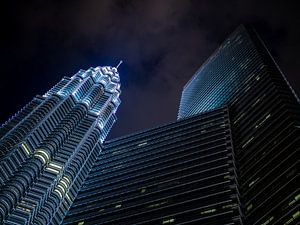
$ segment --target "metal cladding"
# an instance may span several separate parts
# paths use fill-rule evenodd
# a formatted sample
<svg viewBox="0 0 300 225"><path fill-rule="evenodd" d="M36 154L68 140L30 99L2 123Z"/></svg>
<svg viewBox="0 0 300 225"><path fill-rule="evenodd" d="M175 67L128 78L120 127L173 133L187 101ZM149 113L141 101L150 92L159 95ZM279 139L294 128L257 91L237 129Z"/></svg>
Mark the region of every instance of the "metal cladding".
<svg viewBox="0 0 300 225"><path fill-rule="evenodd" d="M119 138L105 143L103 149L65 219L63 224L120 224L124 225L141 224L218 224L240 224L241 218L238 192L235 177L234 155L231 137L230 124L227 107L139 133Z"/></svg>
<svg viewBox="0 0 300 225"><path fill-rule="evenodd" d="M0 128L0 210L0 224L59 224L67 212L99 152L101 144L116 120L115 113L120 103L120 79L116 68L107 66L92 68L85 71L81 70L71 78L65 77L49 91L45 95L36 97Z"/></svg>

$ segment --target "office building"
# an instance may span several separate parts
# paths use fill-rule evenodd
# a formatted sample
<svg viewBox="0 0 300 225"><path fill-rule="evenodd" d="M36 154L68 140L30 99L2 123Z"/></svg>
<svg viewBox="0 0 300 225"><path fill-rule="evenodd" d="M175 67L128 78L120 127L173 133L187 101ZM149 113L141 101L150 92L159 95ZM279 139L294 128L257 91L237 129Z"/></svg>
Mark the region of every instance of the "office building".
<svg viewBox="0 0 300 225"><path fill-rule="evenodd" d="M235 169L229 117L227 107L198 115L191 118L106 142L91 171L66 218L64 224L141 224L145 225L156 224L221 224L241 224L241 212L235 176Z"/></svg>
<svg viewBox="0 0 300 225"><path fill-rule="evenodd" d="M237 170L238 185L242 203L245 224L253 225L280 224L296 224L299 219L299 183L300 117L299 99L255 31L250 27L240 26L200 68L183 89L178 116L178 120L224 105L228 105Z"/></svg>

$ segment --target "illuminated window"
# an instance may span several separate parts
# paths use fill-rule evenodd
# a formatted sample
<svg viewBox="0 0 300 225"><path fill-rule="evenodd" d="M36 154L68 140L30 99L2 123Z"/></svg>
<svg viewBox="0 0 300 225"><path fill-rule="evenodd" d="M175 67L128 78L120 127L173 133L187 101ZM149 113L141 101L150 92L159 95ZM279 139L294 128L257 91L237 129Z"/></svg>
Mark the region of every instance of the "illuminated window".
<svg viewBox="0 0 300 225"><path fill-rule="evenodd" d="M226 175L225 177L224 175L224 179L230 179L230 175Z"/></svg>
<svg viewBox="0 0 300 225"><path fill-rule="evenodd" d="M66 196L69 201L72 201L71 197L69 193L68 192Z"/></svg>
<svg viewBox="0 0 300 225"><path fill-rule="evenodd" d="M268 220L261 224L262 225L266 225L270 223L274 218L273 216L268 219Z"/></svg>
<svg viewBox="0 0 300 225"><path fill-rule="evenodd" d="M46 169L47 170L52 172L56 174L58 174L62 171L63 167L64 166L59 165L58 163L52 162L50 163L49 163Z"/></svg>
<svg viewBox="0 0 300 225"><path fill-rule="evenodd" d="M290 205L288 206L292 205L300 199L300 194L296 195L292 201L290 201L288 205Z"/></svg>
<svg viewBox="0 0 300 225"><path fill-rule="evenodd" d="M43 161L44 164L48 163L50 159L50 155L49 157L48 152L42 149L39 149L35 151L35 156L39 158Z"/></svg>
<svg viewBox="0 0 300 225"><path fill-rule="evenodd" d="M156 208L157 207L168 203L168 201L165 201L161 202L149 205L149 206L146 207L148 208Z"/></svg>
<svg viewBox="0 0 300 225"><path fill-rule="evenodd" d="M300 217L300 211L296 211L298 212L294 213L290 219L283 224L286 225L287 225L291 223L295 220Z"/></svg>
<svg viewBox="0 0 300 225"><path fill-rule="evenodd" d="M147 141L141 143L139 143L138 146L139 147L147 145Z"/></svg>
<svg viewBox="0 0 300 225"><path fill-rule="evenodd" d="M52 162L48 165L51 166L59 170L62 170L63 167L60 165L56 163Z"/></svg>
<svg viewBox="0 0 300 225"><path fill-rule="evenodd" d="M271 115L272 114L268 114L260 123L255 126L255 128L257 128L261 126Z"/></svg>
<svg viewBox="0 0 300 225"><path fill-rule="evenodd" d="M142 188L140 192L143 193L147 192L146 191L146 188Z"/></svg>
<svg viewBox="0 0 300 225"><path fill-rule="evenodd" d="M56 170L49 167L47 167L46 170L50 171L56 174L58 174L60 172Z"/></svg>
<svg viewBox="0 0 300 225"><path fill-rule="evenodd" d="M17 207L17 208L27 212L30 212L30 209L24 207L18 206Z"/></svg>
<svg viewBox="0 0 300 225"><path fill-rule="evenodd" d="M21 145L24 150L25 150L28 155L30 155L30 151L26 143L22 143L22 145Z"/></svg>
<svg viewBox="0 0 300 225"><path fill-rule="evenodd" d="M256 183L260 178L256 178L256 179L251 182L250 182L248 186L250 187Z"/></svg>
<svg viewBox="0 0 300 225"><path fill-rule="evenodd" d="M121 208L122 206L122 204L118 204L114 207L117 208Z"/></svg>
<svg viewBox="0 0 300 225"><path fill-rule="evenodd" d="M54 192L55 192L61 197L59 198L63 198L63 193L61 193L61 192L59 189L55 189Z"/></svg>
<svg viewBox="0 0 300 225"><path fill-rule="evenodd" d="M251 210L253 208L253 204L249 204L251 205L247 206L247 210L246 208L247 212Z"/></svg>
<svg viewBox="0 0 300 225"><path fill-rule="evenodd" d="M211 209L207 210L200 212L201 215L208 214L212 213L216 211L216 209Z"/></svg>
<svg viewBox="0 0 300 225"><path fill-rule="evenodd" d="M244 118L245 113L242 113L234 122L235 125L243 116Z"/></svg>
<svg viewBox="0 0 300 225"><path fill-rule="evenodd" d="M230 204L222 206L222 209L232 208L236 206L236 204Z"/></svg>
<svg viewBox="0 0 300 225"><path fill-rule="evenodd" d="M245 143L242 147L243 148L247 146L254 138L255 137L252 137L246 142Z"/></svg>
<svg viewBox="0 0 300 225"><path fill-rule="evenodd" d="M61 198L63 198L64 194L67 192L68 186L69 188L71 181L70 183L70 179L66 174L58 183L55 189L53 190L57 193L58 193Z"/></svg>
<svg viewBox="0 0 300 225"><path fill-rule="evenodd" d="M162 224L169 224L175 222L175 218L169 218L171 219L166 219L162 221Z"/></svg>

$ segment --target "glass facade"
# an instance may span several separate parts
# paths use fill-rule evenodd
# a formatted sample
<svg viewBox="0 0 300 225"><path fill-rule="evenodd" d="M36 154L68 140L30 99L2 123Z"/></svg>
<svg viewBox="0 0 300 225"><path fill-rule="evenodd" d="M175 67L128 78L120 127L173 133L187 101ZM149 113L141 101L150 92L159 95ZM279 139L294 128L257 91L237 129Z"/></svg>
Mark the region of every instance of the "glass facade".
<svg viewBox="0 0 300 225"><path fill-rule="evenodd" d="M268 66L271 64L276 67L274 60L265 61L270 57L265 47L258 47L259 43L261 42L258 37L250 27L240 26L233 32L215 52L199 69L183 89L178 114L178 119L184 118L217 108L229 104L236 95L240 94L241 90L245 92L251 88L250 81L254 79L259 80L261 76L268 72ZM276 72L282 75L278 68Z"/></svg>
<svg viewBox="0 0 300 225"><path fill-rule="evenodd" d="M60 224L65 215L75 198L79 190L99 152L100 146L116 119L115 113L120 103L119 97L120 93L120 87L119 76L116 68L108 67L95 67L85 71L81 70L71 78L65 77L47 93L42 96L37 96L14 116L0 127L0 133L0 224Z"/></svg>
<svg viewBox="0 0 300 225"><path fill-rule="evenodd" d="M300 113L299 100L255 31L249 27L240 26L220 47L196 73L184 88L182 95L178 116L178 120L225 105L228 106L233 139L239 191L243 210L244 224L256 224L260 225L273 224L295 224L300 222L299 201L294 199L299 198L299 179Z"/></svg>

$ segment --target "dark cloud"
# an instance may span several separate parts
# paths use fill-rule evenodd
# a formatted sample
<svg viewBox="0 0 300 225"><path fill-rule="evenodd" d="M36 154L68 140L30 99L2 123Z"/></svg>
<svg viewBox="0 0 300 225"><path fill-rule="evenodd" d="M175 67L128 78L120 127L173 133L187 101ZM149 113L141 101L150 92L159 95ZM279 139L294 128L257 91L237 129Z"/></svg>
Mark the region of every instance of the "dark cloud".
<svg viewBox="0 0 300 225"><path fill-rule="evenodd" d="M167 122L175 120L182 88L197 69L229 34L241 23L252 23L268 46L283 71L287 75L295 89L299 92L300 88L300 82L297 65L299 61L299 18L296 6L290 3L252 0L243 1L231 0L227 1L167 0L125 0L49 1L13 1L3 9L2 19L4 34L1 38L2 48L1 64L2 72L0 86L0 96L2 104L0 118L2 122L29 101L36 93L43 94L65 75L70 76L81 68L85 69L91 66L104 65L116 65L121 58L124 62L120 69L122 86L122 103L117 114L119 119L112 131L112 137L155 126Z"/></svg>

